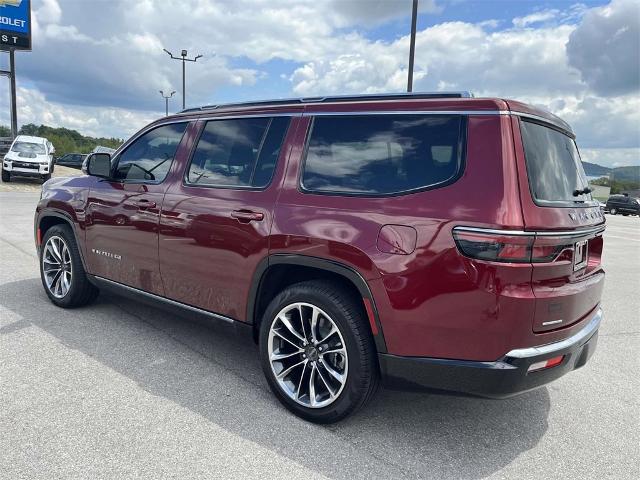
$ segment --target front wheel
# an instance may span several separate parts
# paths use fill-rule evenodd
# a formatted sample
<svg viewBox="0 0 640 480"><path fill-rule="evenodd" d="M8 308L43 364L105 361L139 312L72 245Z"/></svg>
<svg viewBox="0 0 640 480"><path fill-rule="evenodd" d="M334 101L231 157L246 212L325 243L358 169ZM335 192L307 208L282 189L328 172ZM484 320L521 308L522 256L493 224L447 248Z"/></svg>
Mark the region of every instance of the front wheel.
<svg viewBox="0 0 640 480"><path fill-rule="evenodd" d="M379 377L375 346L362 308L356 299L334 285L324 281L310 281L292 285L275 297L267 308L261 325L260 338L260 351L262 367L270 388L285 407L306 420L318 423L331 423L341 420L366 404L376 391L379 383Z"/></svg>
<svg viewBox="0 0 640 480"><path fill-rule="evenodd" d="M3 169L1 175L2 181L7 183L11 181L11 174L10 172Z"/></svg>
<svg viewBox="0 0 640 480"><path fill-rule="evenodd" d="M42 284L49 298L55 305L65 308L70 308L82 306L92 302L98 296L98 289L90 283L87 279L74 234L68 225L56 225L47 230L40 249L40 268Z"/></svg>
<svg viewBox="0 0 640 480"><path fill-rule="evenodd" d="M617 209L615 208L611 208L609 213L612 215L616 215L617 213Z"/></svg>
<svg viewBox="0 0 640 480"><path fill-rule="evenodd" d="M43 183L51 179L51 173L46 174L42 175L42 179Z"/></svg>

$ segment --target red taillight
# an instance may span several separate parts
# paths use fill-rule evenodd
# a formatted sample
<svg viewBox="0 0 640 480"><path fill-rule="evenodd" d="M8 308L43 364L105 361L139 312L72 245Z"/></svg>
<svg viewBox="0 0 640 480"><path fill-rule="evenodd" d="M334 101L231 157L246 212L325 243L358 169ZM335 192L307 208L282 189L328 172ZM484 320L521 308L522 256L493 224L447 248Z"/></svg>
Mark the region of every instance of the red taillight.
<svg viewBox="0 0 640 480"><path fill-rule="evenodd" d="M559 356L555 357L542 361L531 364L528 368L527 372L533 372L550 368L554 367L561 364L564 358L564 354Z"/></svg>
<svg viewBox="0 0 640 480"><path fill-rule="evenodd" d="M573 257L573 239L562 236L545 235L541 236L534 232L510 231L506 230L502 231L467 227L454 227L453 232L453 237L460 252L468 257L480 260L511 263L539 263L552 262L558 260L566 260L571 261Z"/></svg>

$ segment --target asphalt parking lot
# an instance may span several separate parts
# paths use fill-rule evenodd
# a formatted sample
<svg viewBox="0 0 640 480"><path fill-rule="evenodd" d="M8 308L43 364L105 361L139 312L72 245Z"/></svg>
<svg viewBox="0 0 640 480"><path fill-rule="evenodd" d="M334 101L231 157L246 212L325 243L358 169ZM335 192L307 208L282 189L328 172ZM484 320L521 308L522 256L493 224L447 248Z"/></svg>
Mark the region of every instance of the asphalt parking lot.
<svg viewBox="0 0 640 480"><path fill-rule="evenodd" d="M76 310L59 310L48 301L40 283L31 225L38 193L0 192L0 479L71 478L279 478L288 477L348 479L373 478L640 478L640 217L607 216L604 262L608 275L603 302L605 314L596 353L588 365L541 389L504 401L382 391L364 411L338 425L323 427L306 423L285 411L270 393L259 368L256 346L239 341L227 331L213 329L113 296L101 295L96 305Z"/></svg>

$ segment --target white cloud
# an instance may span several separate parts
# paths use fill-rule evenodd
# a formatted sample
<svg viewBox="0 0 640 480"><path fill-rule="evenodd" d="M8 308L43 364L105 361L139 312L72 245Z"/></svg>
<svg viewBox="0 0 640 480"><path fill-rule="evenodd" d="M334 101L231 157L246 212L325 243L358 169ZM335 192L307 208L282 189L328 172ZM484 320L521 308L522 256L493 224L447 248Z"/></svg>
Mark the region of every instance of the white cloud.
<svg viewBox="0 0 640 480"><path fill-rule="evenodd" d="M100 20L96 22L97 8L88 8L89 2L60 2L56 0L34 0L34 52L19 55L19 83L24 101L32 103L27 114L21 112L20 122L44 120L110 133L122 135L163 105L157 90L178 90L174 106L180 102L180 62L170 60L161 48L177 51L186 47L190 54L205 54L197 64L187 64L188 105L215 103L222 88L244 86L245 98L256 98L264 91L278 91L282 96L395 91L405 90L409 36L388 40L373 40L370 28L397 18L408 19L412 1L276 0L184 0L176 3L163 0L114 0L98 3ZM640 148L638 133L640 104L637 95L638 4L632 0L615 0L606 7L590 9L579 3L565 9L539 10L517 18L478 22L442 22L417 32L414 90L471 90L481 96L512 97L549 108L573 124L581 144L589 148ZM435 17L448 2L421 0L421 9ZM270 73L270 62L286 63L286 69Z"/></svg>
<svg viewBox="0 0 640 480"><path fill-rule="evenodd" d="M604 166L611 167L616 167L633 165L640 166L640 151L636 148L612 148L608 149L581 149L580 154L583 161L594 163Z"/></svg>
<svg viewBox="0 0 640 480"><path fill-rule="evenodd" d="M556 9L551 9L530 14L523 17L518 17L514 18L512 22L515 27L522 28L527 27L534 24L548 21L557 18L559 11Z"/></svg>
<svg viewBox="0 0 640 480"><path fill-rule="evenodd" d="M640 4L635 0L613 0L611 4L600 8L595 8L586 13L583 21L571 35L567 47L569 63L580 71L582 78L594 91L603 96L612 96L640 91Z"/></svg>
<svg viewBox="0 0 640 480"><path fill-rule="evenodd" d="M133 111L124 109L105 107L98 109L91 107L76 107L49 102L41 92L20 86L17 90L17 101L19 112L19 121L21 125L30 123L43 124L54 127L63 127L77 130L84 134L99 137L106 137L127 138L160 115L156 112ZM0 124L7 126L10 122L8 109L0 109Z"/></svg>

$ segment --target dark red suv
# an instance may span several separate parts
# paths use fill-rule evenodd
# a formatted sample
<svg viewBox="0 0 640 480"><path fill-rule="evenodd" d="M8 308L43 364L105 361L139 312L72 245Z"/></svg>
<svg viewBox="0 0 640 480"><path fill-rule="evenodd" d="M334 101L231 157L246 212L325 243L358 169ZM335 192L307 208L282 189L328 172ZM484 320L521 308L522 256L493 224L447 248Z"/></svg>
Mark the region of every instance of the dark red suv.
<svg viewBox="0 0 640 480"><path fill-rule="evenodd" d="M334 422L357 410L372 397L381 379L389 386L459 392L490 397L504 397L541 386L586 363L596 346L604 273L601 265L604 219L589 190L571 128L552 114L512 100L472 98L463 93L310 98L195 108L157 121L141 130L112 155L95 154L86 159L86 176L47 181L34 220L43 284L50 299L63 308L90 303L101 289L110 289L206 319L226 322L258 341L264 374L276 396L291 411L314 422Z"/></svg>

